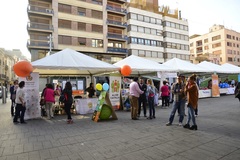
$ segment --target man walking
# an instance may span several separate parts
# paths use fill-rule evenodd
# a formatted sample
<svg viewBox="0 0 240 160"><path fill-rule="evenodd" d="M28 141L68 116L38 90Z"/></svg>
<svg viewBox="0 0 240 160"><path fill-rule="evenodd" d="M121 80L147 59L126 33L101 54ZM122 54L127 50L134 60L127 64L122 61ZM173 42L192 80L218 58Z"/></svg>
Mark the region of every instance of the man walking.
<svg viewBox="0 0 240 160"><path fill-rule="evenodd" d="M179 121L179 126L182 126L183 118L184 120L185 110L186 96L184 91L185 87L183 81L182 82L182 77L178 77L177 80L177 82L173 84L172 89L171 87L171 91L174 95L174 99L173 106L169 119L169 122L165 124L168 126L172 125L173 120L174 120L175 115L177 108L180 112Z"/></svg>

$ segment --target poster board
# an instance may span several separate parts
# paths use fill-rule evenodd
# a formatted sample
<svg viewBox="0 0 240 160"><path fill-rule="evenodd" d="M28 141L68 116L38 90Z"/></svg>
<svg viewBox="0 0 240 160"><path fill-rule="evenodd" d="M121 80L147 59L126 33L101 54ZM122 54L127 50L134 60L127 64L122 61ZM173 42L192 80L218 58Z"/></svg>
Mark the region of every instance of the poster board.
<svg viewBox="0 0 240 160"><path fill-rule="evenodd" d="M212 77L212 97L220 97L219 85L218 76L217 74L213 74Z"/></svg>
<svg viewBox="0 0 240 160"><path fill-rule="evenodd" d="M110 74L109 83L110 83L109 96L112 106L115 110L119 110L120 108L120 98L121 82L121 74Z"/></svg>
<svg viewBox="0 0 240 160"><path fill-rule="evenodd" d="M39 88L39 73L33 72L27 77L19 77L19 82L24 81L25 83L25 87L23 88L25 92L25 97L24 97L26 102L26 106L25 117L24 117L27 121L27 119L31 119L40 118L41 116L41 111L39 101L40 101Z"/></svg>

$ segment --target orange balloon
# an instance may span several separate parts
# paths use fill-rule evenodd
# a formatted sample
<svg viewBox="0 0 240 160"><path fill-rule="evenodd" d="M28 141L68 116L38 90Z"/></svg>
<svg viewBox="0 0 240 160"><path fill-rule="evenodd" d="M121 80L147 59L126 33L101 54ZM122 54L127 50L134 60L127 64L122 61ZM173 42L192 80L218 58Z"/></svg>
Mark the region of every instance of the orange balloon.
<svg viewBox="0 0 240 160"><path fill-rule="evenodd" d="M129 65L125 65L121 67L121 74L124 76L129 76L131 74L132 70L130 66Z"/></svg>
<svg viewBox="0 0 240 160"><path fill-rule="evenodd" d="M20 61L16 63L13 67L13 69L16 75L20 77L26 77L30 75L30 74L33 70L33 68L30 62L26 61Z"/></svg>

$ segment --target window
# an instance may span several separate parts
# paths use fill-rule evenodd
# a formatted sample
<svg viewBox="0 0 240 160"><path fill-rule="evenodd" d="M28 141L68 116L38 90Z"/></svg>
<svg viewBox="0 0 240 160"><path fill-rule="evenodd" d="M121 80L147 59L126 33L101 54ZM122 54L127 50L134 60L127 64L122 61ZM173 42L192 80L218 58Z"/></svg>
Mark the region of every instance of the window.
<svg viewBox="0 0 240 160"><path fill-rule="evenodd" d="M231 62L233 61L232 57L228 57L228 61Z"/></svg>
<svg viewBox="0 0 240 160"><path fill-rule="evenodd" d="M184 26L180 24L180 29L183 30L184 30Z"/></svg>
<svg viewBox="0 0 240 160"><path fill-rule="evenodd" d="M86 38L79 37L78 40L79 45L84 46L86 46Z"/></svg>
<svg viewBox="0 0 240 160"><path fill-rule="evenodd" d="M137 38L133 37L131 39L131 43L133 43L137 44Z"/></svg>
<svg viewBox="0 0 240 160"><path fill-rule="evenodd" d="M149 23L150 21L150 17L145 16L144 18L144 22L145 22Z"/></svg>
<svg viewBox="0 0 240 160"><path fill-rule="evenodd" d="M144 39L140 38L138 38L138 44L144 44Z"/></svg>
<svg viewBox="0 0 240 160"><path fill-rule="evenodd" d="M213 48L221 47L221 43L216 43L212 45L212 49Z"/></svg>
<svg viewBox="0 0 240 160"><path fill-rule="evenodd" d="M86 10L87 9L83 8L78 7L78 15L85 16L86 16Z"/></svg>
<svg viewBox="0 0 240 160"><path fill-rule="evenodd" d="M232 44L231 42L227 42L227 46L230 46L231 48Z"/></svg>
<svg viewBox="0 0 240 160"><path fill-rule="evenodd" d="M103 26L100 25L96 25L92 24L92 31L95 32L103 33Z"/></svg>
<svg viewBox="0 0 240 160"><path fill-rule="evenodd" d="M58 38L58 43L60 44L71 45L72 44L71 39L71 37L69 36L65 36L59 35Z"/></svg>
<svg viewBox="0 0 240 160"><path fill-rule="evenodd" d="M131 31L133 31L137 32L137 28L138 30L137 26L131 25Z"/></svg>
<svg viewBox="0 0 240 160"><path fill-rule="evenodd" d="M167 21L166 22L166 26L169 27L170 27L171 23Z"/></svg>
<svg viewBox="0 0 240 160"><path fill-rule="evenodd" d="M103 15L101 11L92 10L92 17L98 19L102 19L103 17Z"/></svg>
<svg viewBox="0 0 240 160"><path fill-rule="evenodd" d="M212 37L212 41L219 40L217 39L221 39L221 35L217 35L217 36Z"/></svg>
<svg viewBox="0 0 240 160"><path fill-rule="evenodd" d="M136 15L138 16L138 20L141 21L143 21L143 16L141 15Z"/></svg>
<svg viewBox="0 0 240 160"><path fill-rule="evenodd" d="M150 47L150 40L145 39L145 45L149 45Z"/></svg>
<svg viewBox="0 0 240 160"><path fill-rule="evenodd" d="M59 19L58 22L58 27L61 28L66 28L71 29L71 21L65 20L64 20Z"/></svg>
<svg viewBox="0 0 240 160"><path fill-rule="evenodd" d="M175 23L171 23L171 27L174 28L175 28Z"/></svg>
<svg viewBox="0 0 240 160"><path fill-rule="evenodd" d="M209 46L204 46L204 50L208 50L209 48Z"/></svg>
<svg viewBox="0 0 240 160"><path fill-rule="evenodd" d="M131 13L130 16L131 19L133 19L137 20L137 15L133 13Z"/></svg>
<svg viewBox="0 0 240 160"><path fill-rule="evenodd" d="M151 29L151 33L152 35L156 35L156 29Z"/></svg>
<svg viewBox="0 0 240 160"><path fill-rule="evenodd" d="M188 31L188 26L184 26L184 30L187 31Z"/></svg>
<svg viewBox="0 0 240 160"><path fill-rule="evenodd" d="M150 28L145 28L145 32L146 34L150 34L151 32Z"/></svg>
<svg viewBox="0 0 240 160"><path fill-rule="evenodd" d="M232 50L228 49L227 52L228 54L232 54Z"/></svg>
<svg viewBox="0 0 240 160"><path fill-rule="evenodd" d="M160 19L156 19L156 22L158 25L162 25L162 21Z"/></svg>
<svg viewBox="0 0 240 160"><path fill-rule="evenodd" d="M151 40L151 46L156 46L156 41L155 40Z"/></svg>
<svg viewBox="0 0 240 160"><path fill-rule="evenodd" d="M92 47L101 48L103 47L103 40L93 39L92 42Z"/></svg>
<svg viewBox="0 0 240 160"><path fill-rule="evenodd" d="M180 27L180 25L178 24L176 24L176 29L179 29Z"/></svg>
<svg viewBox="0 0 240 160"><path fill-rule="evenodd" d="M60 4L59 2L58 7L58 11L61 12L67 13L71 13L71 6L70 5Z"/></svg>
<svg viewBox="0 0 240 160"><path fill-rule="evenodd" d="M78 22L78 30L82 30L86 31L86 23L84 23Z"/></svg>
<svg viewBox="0 0 240 160"><path fill-rule="evenodd" d="M138 27L138 32L144 33L144 28L139 26Z"/></svg>
<svg viewBox="0 0 240 160"><path fill-rule="evenodd" d="M231 35L227 34L227 38L230 39L231 39Z"/></svg>
<svg viewBox="0 0 240 160"><path fill-rule="evenodd" d="M152 24L156 24L156 19L155 18L151 18L150 21Z"/></svg>
<svg viewBox="0 0 240 160"><path fill-rule="evenodd" d="M208 39L204 39L204 43L208 43Z"/></svg>

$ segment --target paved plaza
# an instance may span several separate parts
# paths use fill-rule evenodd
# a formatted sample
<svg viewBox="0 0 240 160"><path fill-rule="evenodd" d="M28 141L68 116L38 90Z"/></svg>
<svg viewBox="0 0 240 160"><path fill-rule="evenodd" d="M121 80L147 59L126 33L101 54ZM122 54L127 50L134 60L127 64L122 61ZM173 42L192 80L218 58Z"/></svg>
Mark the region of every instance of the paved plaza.
<svg viewBox="0 0 240 160"><path fill-rule="evenodd" d="M236 98L232 95L226 95L219 98L208 98L199 100L199 116L197 117L198 131L192 131L178 126L178 117L176 114L173 126L165 126L172 108L156 108L156 119L148 120L142 116L139 120L131 120L129 111L117 111L118 120L113 121L95 122L91 121L91 115L73 115L74 124L66 124L66 115L61 115L57 116L51 121L44 119L27 120L27 124L13 124L10 112L10 100L5 104L0 103L0 160L90 160L184 160L240 160L240 104Z"/></svg>

